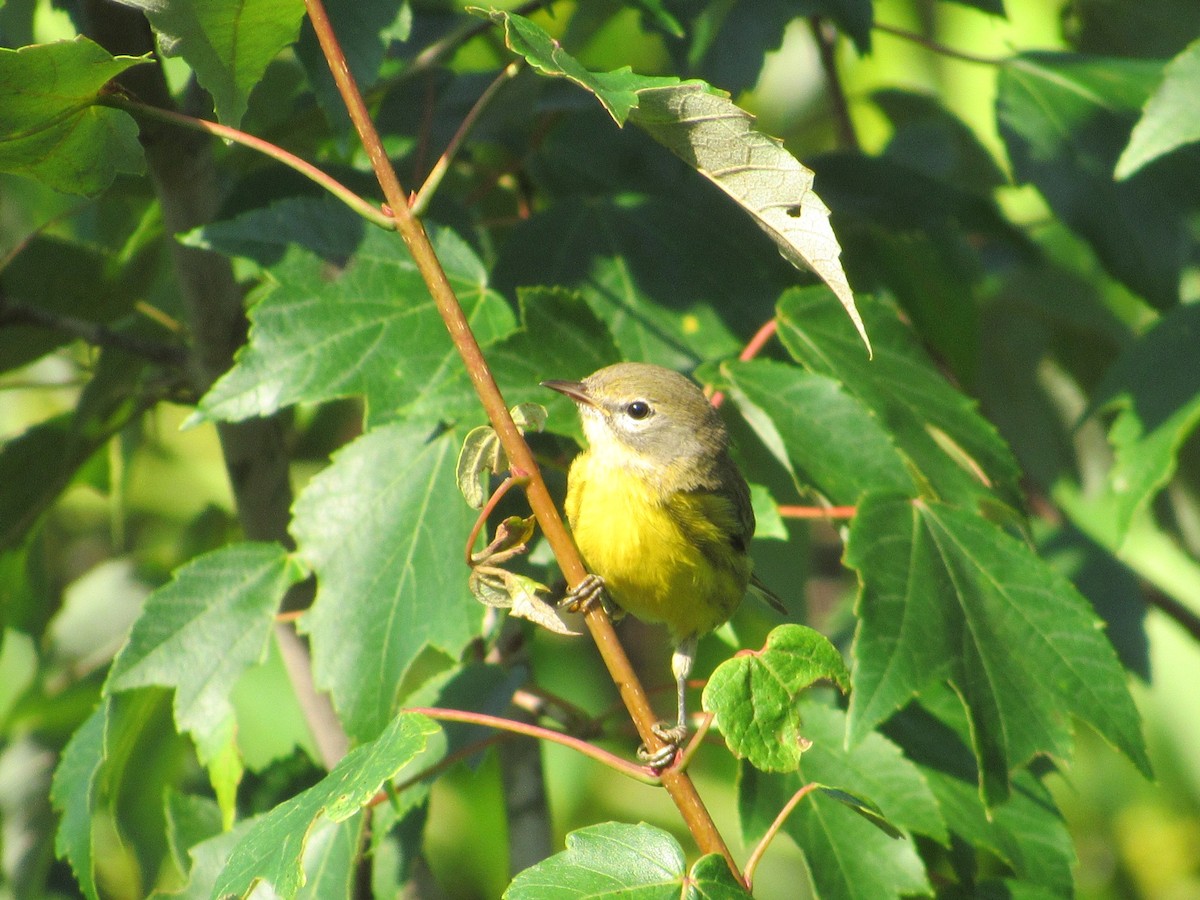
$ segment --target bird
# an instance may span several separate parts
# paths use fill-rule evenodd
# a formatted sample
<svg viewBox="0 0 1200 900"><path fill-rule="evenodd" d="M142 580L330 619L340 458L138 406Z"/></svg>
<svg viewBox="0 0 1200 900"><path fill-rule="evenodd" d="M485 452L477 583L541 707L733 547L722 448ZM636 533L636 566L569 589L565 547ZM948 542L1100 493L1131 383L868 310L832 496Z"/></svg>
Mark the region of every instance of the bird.
<svg viewBox="0 0 1200 900"><path fill-rule="evenodd" d="M698 639L726 622L734 614L753 579L748 547L756 525L748 485L731 456L729 435L718 413L695 382L678 372L653 364L624 362L602 368L580 381L550 380L540 384L570 398L578 407L588 448L577 455L569 469L565 509L574 540L590 575L567 596L576 610L604 590L618 609L646 622L665 624L674 643L671 665L677 688L677 723L673 728L659 722L654 731L666 744L665 759L672 758L687 734L686 681L693 667ZM774 606L779 601L756 580Z"/></svg>

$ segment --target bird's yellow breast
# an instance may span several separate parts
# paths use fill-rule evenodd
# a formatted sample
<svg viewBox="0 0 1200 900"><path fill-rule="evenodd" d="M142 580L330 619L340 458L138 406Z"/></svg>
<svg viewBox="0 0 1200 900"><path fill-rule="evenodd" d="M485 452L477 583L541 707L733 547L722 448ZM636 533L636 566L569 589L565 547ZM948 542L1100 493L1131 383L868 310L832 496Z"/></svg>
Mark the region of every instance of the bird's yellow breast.
<svg viewBox="0 0 1200 900"><path fill-rule="evenodd" d="M576 543L589 569L604 579L612 599L623 609L644 621L665 623L677 639L706 633L728 620L746 592L751 564L736 536L740 524L732 500L719 494L700 492L665 492L653 477L604 459L590 451L578 456L570 469L566 509Z"/></svg>

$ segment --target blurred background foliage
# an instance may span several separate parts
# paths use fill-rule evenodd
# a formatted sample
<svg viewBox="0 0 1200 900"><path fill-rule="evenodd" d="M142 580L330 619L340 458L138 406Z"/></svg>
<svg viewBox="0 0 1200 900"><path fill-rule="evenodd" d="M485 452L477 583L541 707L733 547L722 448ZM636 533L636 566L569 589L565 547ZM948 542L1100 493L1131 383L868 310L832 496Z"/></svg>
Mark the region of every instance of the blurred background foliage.
<svg viewBox="0 0 1200 900"><path fill-rule="evenodd" d="M1135 512L1123 542L1112 523L1121 514L1097 487L1113 463L1105 429L1121 407L1106 395L1106 373L1137 334L1200 299L1200 179L1194 151L1152 163L1144 208L1109 194L1116 148L1065 145L1063 135L1030 124L1009 55L1030 50L1093 55L1100 86L1105 67L1149 61L1148 91L1170 60L1200 37L1200 5L1193 0L877 0L873 26L845 17L833 84L807 16L832 4L778 1L661 4L690 25L693 39L679 42L652 24L653 3L604 2L554 4L555 17L538 17L593 71L628 65L640 73L681 72L723 88L817 173L855 290L887 292L898 300L949 376L978 401L1021 460L1039 548L1094 601L1134 682L1157 779L1150 784L1109 747L1085 731L1070 769L1049 778L1078 850L1077 897L1200 898L1200 640L1160 608L1177 603L1200 615L1200 450L1188 427L1178 428L1177 470L1149 513ZM0 579L4 637L0 655L0 897L75 896L79 887L55 854L48 784L60 750L97 701L107 666L148 593L197 553L225 545L239 529L214 428L179 429L191 410L164 386L148 411L123 408L127 385L95 378L106 362L94 347L44 330L7 324L0 332L0 435L8 460L0 495L3 528ZM640 278L675 285L700 335L689 349L657 348L660 362L685 366L732 353L767 317L790 272L752 232L706 234L703 221L681 226L724 263L700 277L638 246L636 227L665 232L678 222L645 195L698 192L678 166L627 129L614 142L609 121L578 90L554 84L541 97L544 131L529 148L527 79L501 96L477 128L468 158L452 171L429 216L458 230L494 268L493 285L512 300L505 273L543 265L547 283L588 280L587 253L613 232ZM6 296L64 297L63 311L101 322L146 309L168 333L186 319L159 236L163 227L144 180L120 175L101 205L7 173L0 176L0 279ZM497 897L507 882L506 861L492 837L505 827L499 766L493 757L477 767L461 765L434 786L426 848L434 876L448 897ZM305 81L318 58L308 32L267 70L240 127L317 158L349 185L371 192L363 158L320 75L313 104ZM494 34L466 42L421 89L376 95L378 121L403 177L423 170L507 54ZM113 829L101 879L112 896L135 896L153 871L162 787L205 784L180 740L137 748L138 768L112 787L126 823L142 823L136 853ZM249 807L314 781L297 709L263 699L284 676L275 658L236 697ZM544 749L556 846L571 829L606 817L678 827L662 793L632 786L559 747ZM827 634L848 634L855 583L841 566L835 530L789 523L790 547L806 546L807 578L785 575L773 543L760 547L758 567ZM345 400L295 409L289 450L297 493L359 429L359 404ZM529 651L538 682L591 710L614 699L590 647L539 633ZM224 145L216 149L229 174L220 219L311 189L290 172ZM47 449L20 443L29 428L72 413L86 384L96 395L94 430L78 450L85 463L60 479L38 467ZM0 2L0 45L15 47L73 36L74 10L50 0ZM380 58L380 85L457 18L457 7L416 1L408 43ZM733 761L715 752L695 772L725 834L736 835ZM761 896L791 896L799 857L781 840L759 874ZM560 197L576 235L551 218L525 223L512 210L529 192L523 178ZM662 643L630 622L623 633L648 673L665 671ZM766 633L766 619L749 607L736 624L744 645ZM1147 97L1103 99L1128 127ZM689 303L703 291L740 296L736 310ZM472 195L479 171L505 170L494 192ZM167 60L168 82L182 89L190 73L179 60ZM1096 166L1094 186L1064 168ZM53 254L29 254L30 241L55 245ZM873 165L848 165L851 150L868 155ZM161 698L139 714L167 716ZM538 448L549 457L564 449L548 440Z"/></svg>

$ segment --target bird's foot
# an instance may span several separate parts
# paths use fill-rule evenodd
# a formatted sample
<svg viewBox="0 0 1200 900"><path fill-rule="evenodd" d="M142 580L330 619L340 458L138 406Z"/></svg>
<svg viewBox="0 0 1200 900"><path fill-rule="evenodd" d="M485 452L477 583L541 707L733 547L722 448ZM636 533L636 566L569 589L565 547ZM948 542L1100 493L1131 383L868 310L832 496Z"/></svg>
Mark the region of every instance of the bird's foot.
<svg viewBox="0 0 1200 900"><path fill-rule="evenodd" d="M577 586L569 591L561 602L559 606L570 613L586 613L597 602L602 604L607 612L612 616L613 609L607 601L604 591L604 580L600 576L589 573L584 578Z"/></svg>
<svg viewBox="0 0 1200 900"><path fill-rule="evenodd" d="M686 724L678 724L670 727L664 722L658 722L651 727L653 732L665 745L653 752L649 751L644 745L640 746L637 751L638 759L653 769L662 770L673 762L683 745L688 735L688 730Z"/></svg>

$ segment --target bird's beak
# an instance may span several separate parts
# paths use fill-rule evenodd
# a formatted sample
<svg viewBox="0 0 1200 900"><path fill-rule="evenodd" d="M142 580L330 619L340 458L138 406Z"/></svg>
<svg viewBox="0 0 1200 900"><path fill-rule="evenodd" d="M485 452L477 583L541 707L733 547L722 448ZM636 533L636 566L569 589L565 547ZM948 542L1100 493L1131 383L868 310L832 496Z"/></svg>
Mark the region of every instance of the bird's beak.
<svg viewBox="0 0 1200 900"><path fill-rule="evenodd" d="M539 383L544 387L551 389L565 395L577 403L591 406L595 405L586 388L582 382L559 380L549 380Z"/></svg>

